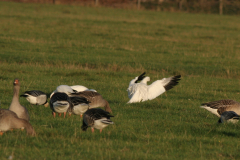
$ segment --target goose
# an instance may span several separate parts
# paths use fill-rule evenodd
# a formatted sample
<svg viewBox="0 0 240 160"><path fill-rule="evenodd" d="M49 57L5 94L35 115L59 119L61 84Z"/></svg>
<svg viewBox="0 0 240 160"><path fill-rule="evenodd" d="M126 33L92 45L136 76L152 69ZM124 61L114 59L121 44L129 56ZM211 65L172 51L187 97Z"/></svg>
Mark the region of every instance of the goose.
<svg viewBox="0 0 240 160"><path fill-rule="evenodd" d="M53 112L52 112L55 119L55 112L57 112L60 117L62 112L63 114L64 112L64 119L66 115L66 112L71 112L73 106L72 105L71 101L69 97L66 93L61 92L57 92L54 94L53 95L50 100L50 108L51 108Z"/></svg>
<svg viewBox="0 0 240 160"><path fill-rule="evenodd" d="M209 111L219 117L220 117L223 112L228 111L233 111L237 114L240 115L240 103L236 101L228 99L223 99L225 100L211 101L213 102L202 103L200 107L205 109Z"/></svg>
<svg viewBox="0 0 240 160"><path fill-rule="evenodd" d="M181 75L179 75L167 78L164 78L160 80L158 80L154 82L150 85L147 85L147 82L150 81L150 77L145 77L145 71L144 73L137 77L136 77L130 81L128 89L127 88L129 100L128 103L132 103L141 102L154 99L163 93L169 90L179 83L178 82L180 79ZM139 81L140 81L140 83L136 83Z"/></svg>
<svg viewBox="0 0 240 160"><path fill-rule="evenodd" d="M4 135L2 134L7 131L12 129L25 128L27 132L28 135L30 135L34 136L36 134L32 126L27 120L19 118L15 112L5 109L0 109L0 135Z"/></svg>
<svg viewBox="0 0 240 160"><path fill-rule="evenodd" d="M87 111L89 107L89 103L91 103L84 97L70 97L70 99L73 105L72 112L72 113L76 115L80 115L81 119L82 117L82 115Z"/></svg>
<svg viewBox="0 0 240 160"><path fill-rule="evenodd" d="M76 93L77 91L73 89L69 86L67 85L61 85L57 87L56 90L51 93L50 98L52 97L54 93L58 92L62 92L67 94L68 95L72 93Z"/></svg>
<svg viewBox="0 0 240 160"><path fill-rule="evenodd" d="M90 102L92 102L88 105L91 106L88 108L91 108L104 107L106 111L112 113L112 111L109 105L108 101L107 101L104 99L103 98L98 92L90 91L82 91L84 92L80 92L71 94L69 95L72 96L84 97Z"/></svg>
<svg viewBox="0 0 240 160"><path fill-rule="evenodd" d="M240 116L233 111L226 111L222 113L218 122L219 123L229 122L236 123L240 120L239 119Z"/></svg>
<svg viewBox="0 0 240 160"><path fill-rule="evenodd" d="M91 91L98 92L94 89L88 89L87 87L80 85L73 85L75 86L70 86L71 88L77 92L87 91Z"/></svg>
<svg viewBox="0 0 240 160"><path fill-rule="evenodd" d="M103 110L99 108L91 108L93 109L89 109L84 113L83 118L83 123L81 127L82 130L85 131L86 131L88 127L91 127L92 132L94 132L94 128L100 130L100 134L102 131L102 129L106 127L110 124L114 124L110 119L110 117L115 117L112 115L110 115L110 113Z"/></svg>
<svg viewBox="0 0 240 160"><path fill-rule="evenodd" d="M19 118L24 119L28 121L30 120L30 117L27 109L19 103L19 97L20 83L19 79L15 79L13 83L14 87L14 92L11 104L10 105L9 110L10 110L16 113Z"/></svg>
<svg viewBox="0 0 240 160"><path fill-rule="evenodd" d="M43 92L38 90L33 90L29 91L25 91L24 94L20 95L20 97L25 97L27 100L28 102L29 100L30 104L35 105L45 105L43 106L48 107L47 97L46 93Z"/></svg>

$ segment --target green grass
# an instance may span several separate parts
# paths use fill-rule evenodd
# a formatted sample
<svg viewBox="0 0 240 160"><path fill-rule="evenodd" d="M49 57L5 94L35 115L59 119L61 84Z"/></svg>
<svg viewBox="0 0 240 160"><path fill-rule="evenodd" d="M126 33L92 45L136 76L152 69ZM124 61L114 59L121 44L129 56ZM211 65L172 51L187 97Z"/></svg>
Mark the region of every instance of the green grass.
<svg viewBox="0 0 240 160"><path fill-rule="evenodd" d="M115 116L112 120L116 123L104 129L102 133L97 132L92 134L89 128L86 133L80 129L82 122L79 116L53 118L50 109L42 106L33 107L24 99L20 97L20 103L28 108L31 116L31 123L37 133L37 137L30 137L21 131L6 132L0 139L0 159L8 159L11 154L14 159L168 159L239 159L240 124L217 124L218 118L204 109L199 108L201 103L225 98L239 100L240 56L240 22L238 16L223 16L203 14L170 13L162 12L127 10L104 8L94 8L66 5L30 4L6 2L0 2L0 92L1 108L8 108L11 102L13 90L12 83L15 77L21 80L21 93L27 90L39 89L49 94L60 84L75 85L83 85L97 90L109 102ZM168 92L151 101L133 104L128 104L127 89L130 80L145 71L152 81L177 74L182 74L182 79L178 85Z"/></svg>

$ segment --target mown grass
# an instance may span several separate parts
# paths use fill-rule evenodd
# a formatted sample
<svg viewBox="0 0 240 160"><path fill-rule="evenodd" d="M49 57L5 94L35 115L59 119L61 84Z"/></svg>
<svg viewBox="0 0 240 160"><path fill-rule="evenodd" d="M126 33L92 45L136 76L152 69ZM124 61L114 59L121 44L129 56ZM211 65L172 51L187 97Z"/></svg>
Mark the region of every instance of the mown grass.
<svg viewBox="0 0 240 160"><path fill-rule="evenodd" d="M12 155L14 159L178 159L239 159L239 124L217 124L218 118L207 111L199 108L201 103L225 98L239 100L239 71L240 47L239 43L240 24L239 17L198 14L172 13L101 8L93 8L78 6L63 5L29 4L6 2L0 2L0 83L0 91L1 108L8 108L12 98L12 82L17 76L21 81L21 92L34 89L41 90L49 94L60 84L74 85L78 84L95 89L108 100L113 111L115 125L110 126L104 129L102 134L81 131L80 127L82 122L79 116L53 118L50 109L40 106L32 107L25 99L20 98L21 104L27 107L31 115L31 122L37 133L37 137L28 137L25 132L17 131L7 132L0 139L0 159L7 159ZM143 103L127 104L128 99L126 90L131 79L143 72L147 72L152 81L181 73L182 79L178 86L157 98Z"/></svg>

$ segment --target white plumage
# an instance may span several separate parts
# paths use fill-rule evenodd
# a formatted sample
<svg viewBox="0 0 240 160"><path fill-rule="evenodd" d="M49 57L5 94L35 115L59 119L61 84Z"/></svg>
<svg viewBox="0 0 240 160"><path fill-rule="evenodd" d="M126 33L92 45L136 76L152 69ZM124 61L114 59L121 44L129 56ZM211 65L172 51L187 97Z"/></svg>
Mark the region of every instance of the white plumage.
<svg viewBox="0 0 240 160"><path fill-rule="evenodd" d="M51 93L50 98L51 98L54 93L58 92L62 92L68 94L66 95L71 95L69 94L85 91L92 91L97 92L96 90L92 89L88 89L87 87L80 85L69 86L67 85L59 85L56 89L56 90Z"/></svg>
<svg viewBox="0 0 240 160"><path fill-rule="evenodd" d="M67 94L68 95L72 93L78 92L76 91L69 86L67 85L61 85L57 87L56 90L51 93L50 98L52 97L54 93L58 92L62 92Z"/></svg>
<svg viewBox="0 0 240 160"><path fill-rule="evenodd" d="M92 91L97 92L96 90L92 89L88 89L87 87L80 85L73 85L75 86L70 86L72 89L78 92L88 91Z"/></svg>
<svg viewBox="0 0 240 160"><path fill-rule="evenodd" d="M179 80L180 80L181 75L179 75L167 78L164 78L160 80L158 80L154 82L150 85L147 85L147 82L150 81L150 77L145 77L145 71L144 73L130 81L130 82L128 89L127 88L129 100L130 99L128 103L134 103L149 100L151 100L157 97L163 93L177 85ZM136 82L140 81L142 82L138 83Z"/></svg>
<svg viewBox="0 0 240 160"><path fill-rule="evenodd" d="M80 115L82 118L82 116L89 108L89 101L84 97L70 97L70 99L73 105L72 112L72 113L76 115Z"/></svg>
<svg viewBox="0 0 240 160"><path fill-rule="evenodd" d="M46 107L48 106L47 97L46 93L43 92L38 90L32 90L30 91L25 91L24 94L20 95L20 97L25 97L30 104L37 105L44 105Z"/></svg>

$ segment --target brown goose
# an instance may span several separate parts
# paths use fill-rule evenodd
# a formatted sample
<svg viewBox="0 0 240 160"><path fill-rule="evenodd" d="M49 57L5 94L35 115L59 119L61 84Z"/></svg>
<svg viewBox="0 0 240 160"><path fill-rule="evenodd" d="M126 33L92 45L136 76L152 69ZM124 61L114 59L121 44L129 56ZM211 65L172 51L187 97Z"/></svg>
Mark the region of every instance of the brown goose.
<svg viewBox="0 0 240 160"><path fill-rule="evenodd" d="M12 129L25 128L27 132L28 135L30 135L34 136L36 134L33 128L29 122L23 119L18 118L17 114L15 112L5 109L0 109L0 135L4 135L2 134L7 131Z"/></svg>
<svg viewBox="0 0 240 160"><path fill-rule="evenodd" d="M92 91L82 91L84 92L73 93L69 95L72 96L84 97L90 102L92 102L88 105L91 106L88 108L91 108L104 107L106 111L112 113L112 111L109 105L108 101L107 101L104 99L103 98L98 92Z"/></svg>
<svg viewBox="0 0 240 160"><path fill-rule="evenodd" d="M94 132L94 128L99 129L101 134L103 128L107 127L110 124L114 124L110 119L110 117L115 117L111 115L110 114L110 113L103 110L99 108L91 108L93 109L89 109L84 113L83 118L83 125L81 127L83 131L86 131L88 127L91 127L92 131L93 132Z"/></svg>
<svg viewBox="0 0 240 160"><path fill-rule="evenodd" d="M199 107L204 108L205 108L205 109L219 117L220 117L223 112L228 111L233 111L237 113L239 116L240 114L240 103L236 101L228 99L226 99L222 100L216 101L204 103Z"/></svg>
<svg viewBox="0 0 240 160"><path fill-rule="evenodd" d="M233 111L237 114L240 115L240 103L236 101L232 100L228 100L229 99L225 100L222 100L210 102L205 103L201 104L200 108L204 108L217 116L220 117L223 112L228 111Z"/></svg>
<svg viewBox="0 0 240 160"><path fill-rule="evenodd" d="M10 105L9 110L10 110L16 113L19 118L24 119L28 121L30 120L30 117L28 113L28 110L23 106L19 103L19 97L20 83L18 79L15 79L13 83L14 87L14 92L11 104Z"/></svg>

